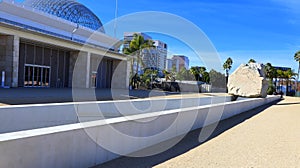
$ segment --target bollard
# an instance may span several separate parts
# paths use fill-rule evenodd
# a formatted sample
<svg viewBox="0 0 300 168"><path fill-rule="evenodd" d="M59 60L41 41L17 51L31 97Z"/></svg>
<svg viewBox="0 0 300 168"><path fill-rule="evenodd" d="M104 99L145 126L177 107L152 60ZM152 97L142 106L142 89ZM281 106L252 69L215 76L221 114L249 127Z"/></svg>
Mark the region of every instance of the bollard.
<svg viewBox="0 0 300 168"><path fill-rule="evenodd" d="M2 75L1 86L3 89L5 86L5 71L2 71Z"/></svg>

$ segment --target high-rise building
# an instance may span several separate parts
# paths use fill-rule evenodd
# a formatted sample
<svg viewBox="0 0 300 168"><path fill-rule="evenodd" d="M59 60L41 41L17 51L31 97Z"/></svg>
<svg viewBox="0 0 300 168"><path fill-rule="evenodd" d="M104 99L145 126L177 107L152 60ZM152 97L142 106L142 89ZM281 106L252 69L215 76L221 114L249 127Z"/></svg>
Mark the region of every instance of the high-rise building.
<svg viewBox="0 0 300 168"><path fill-rule="evenodd" d="M189 58L187 56L181 55L174 55L172 59L173 60L178 60L179 64L179 65L178 69L177 67L175 68L179 70L176 71L179 71L183 68L189 69ZM173 64L174 66L174 63Z"/></svg>
<svg viewBox="0 0 300 168"><path fill-rule="evenodd" d="M176 72L179 72L180 69L179 66L180 61L177 59L172 59L172 71L174 66Z"/></svg>
<svg viewBox="0 0 300 168"><path fill-rule="evenodd" d="M154 40L154 48L148 49L144 49L142 53L142 59L144 64L144 68L156 68L161 70L165 69L166 65L167 53L167 44L164 43L158 40Z"/></svg>
<svg viewBox="0 0 300 168"><path fill-rule="evenodd" d="M166 65L167 53L167 44L161 41L157 40L153 40L154 44L153 43L154 47L149 49L143 49L141 57L143 62L143 64L141 65L139 65L139 71L141 71L141 69L148 68L153 68L162 70L165 69ZM124 33L124 42L125 40L124 48L129 48L130 41L133 39L135 33L136 34L141 35L144 39L145 40L152 40L152 38L148 35L144 33L140 32L128 32ZM137 63L134 63L134 69L136 69Z"/></svg>
<svg viewBox="0 0 300 168"><path fill-rule="evenodd" d="M171 72L173 67L173 60L171 59L167 59L166 62L166 70L169 72Z"/></svg>
<svg viewBox="0 0 300 168"><path fill-rule="evenodd" d="M124 46L124 48L129 48L129 44L131 40L132 41L134 37L134 33L135 34L141 35L144 39L145 40L152 40L152 38L148 35L144 33L140 32L125 32L124 35L124 43L125 41Z"/></svg>
<svg viewBox="0 0 300 168"><path fill-rule="evenodd" d="M177 59L167 59L166 62L166 68L165 69L169 72L176 71L174 72L179 72L180 68L179 70L179 60Z"/></svg>

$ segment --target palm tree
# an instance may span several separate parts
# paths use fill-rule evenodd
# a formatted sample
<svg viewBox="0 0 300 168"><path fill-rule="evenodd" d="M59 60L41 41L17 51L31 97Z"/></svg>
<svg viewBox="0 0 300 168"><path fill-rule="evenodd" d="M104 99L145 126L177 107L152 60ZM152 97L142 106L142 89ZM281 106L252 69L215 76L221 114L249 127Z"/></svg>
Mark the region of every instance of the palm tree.
<svg viewBox="0 0 300 168"><path fill-rule="evenodd" d="M273 67L271 63L267 63L266 65L265 63L265 69L267 78L271 79L272 77L272 71Z"/></svg>
<svg viewBox="0 0 300 168"><path fill-rule="evenodd" d="M293 70L290 69L286 71L285 70L284 75L286 79L287 85L286 83L287 89L287 93L289 93L288 87L290 83L290 79L295 79L295 76L297 76L297 72L296 74Z"/></svg>
<svg viewBox="0 0 300 168"><path fill-rule="evenodd" d="M273 94L273 93L276 89L276 81L274 85L273 79L276 77L276 70L272 65L271 63L267 63L266 65L265 63L265 72L266 76L269 80L269 83L268 94Z"/></svg>
<svg viewBox="0 0 300 168"><path fill-rule="evenodd" d="M277 72L275 68L273 67L271 63L267 63L265 66L266 77L270 79L272 82L273 80L273 79L277 77Z"/></svg>
<svg viewBox="0 0 300 168"><path fill-rule="evenodd" d="M253 59L251 59L247 62L250 63L255 63L257 62Z"/></svg>
<svg viewBox="0 0 300 168"><path fill-rule="evenodd" d="M166 70L164 70L162 71L165 77L165 79L167 82L170 78L170 73Z"/></svg>
<svg viewBox="0 0 300 168"><path fill-rule="evenodd" d="M278 77L285 80L286 84L286 94L288 95L289 93L289 89L290 79L295 79L294 77L298 75L292 70L290 69L285 71L279 70L277 70Z"/></svg>
<svg viewBox="0 0 300 168"><path fill-rule="evenodd" d="M201 76L202 79L204 75L204 74L206 71L206 67L199 67L199 72Z"/></svg>
<svg viewBox="0 0 300 168"><path fill-rule="evenodd" d="M208 72L204 72L203 75L202 80L203 78L203 82L208 83L210 83L210 76Z"/></svg>
<svg viewBox="0 0 300 168"><path fill-rule="evenodd" d="M129 47L128 48L124 48L123 52L128 55L131 54L136 54L137 62L136 73L138 73L139 65L141 59L140 58L142 54L143 49L148 49L155 46L153 46L153 41L151 40L145 40L143 36L135 33L133 36L133 38L130 42L130 44L128 41L123 43L127 44L129 43ZM132 69L133 71L133 66Z"/></svg>
<svg viewBox="0 0 300 168"><path fill-rule="evenodd" d="M296 85L296 93L298 90L298 85L300 70L300 51L296 52L294 56L294 60L298 62L299 65L298 70L297 78Z"/></svg>
<svg viewBox="0 0 300 168"><path fill-rule="evenodd" d="M135 53L134 52L131 48L123 48L123 53L127 55L131 55ZM133 58L129 58L129 59L131 63L131 76L133 76L133 67L134 59ZM125 41L124 44L126 43Z"/></svg>
<svg viewBox="0 0 300 168"><path fill-rule="evenodd" d="M280 91L282 91L282 86L281 88L282 82L283 77L284 79L284 74L282 70L278 69L276 72L277 76L277 78L279 78Z"/></svg>
<svg viewBox="0 0 300 168"><path fill-rule="evenodd" d="M229 73L230 69L232 68L233 60L229 57L225 62L223 65L223 69L226 71L226 88L227 88ZM228 90L227 91L228 93Z"/></svg>
<svg viewBox="0 0 300 168"><path fill-rule="evenodd" d="M199 75L200 73L198 68L196 67L191 67L190 69L190 73L194 76L196 81L199 81Z"/></svg>
<svg viewBox="0 0 300 168"><path fill-rule="evenodd" d="M201 77L202 79L205 72L206 72L206 68L204 67L194 66L196 67L191 67L190 72L191 74L195 76L196 81L200 81L200 78L202 81Z"/></svg>

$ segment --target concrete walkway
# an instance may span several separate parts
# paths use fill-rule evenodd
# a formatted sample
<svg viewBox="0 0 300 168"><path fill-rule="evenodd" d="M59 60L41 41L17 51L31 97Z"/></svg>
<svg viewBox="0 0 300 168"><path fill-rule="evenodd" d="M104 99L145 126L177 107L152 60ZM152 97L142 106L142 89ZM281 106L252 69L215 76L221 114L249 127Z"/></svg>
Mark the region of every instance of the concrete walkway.
<svg viewBox="0 0 300 168"><path fill-rule="evenodd" d="M154 156L139 158L135 158L123 157L104 164L97 167L98 168L124 167L133 168L149 167L166 168L206 168L210 167L213 168L218 167L222 168L226 167L234 168L247 167L259 167L263 168L268 167L277 168L296 168L300 167L300 98L288 98L272 106L264 106L259 108L242 114L219 123L218 127L209 139L205 142L201 144L198 140L199 134L201 130L194 131L189 134L178 144L171 149L163 153ZM156 146L163 145L163 143Z"/></svg>

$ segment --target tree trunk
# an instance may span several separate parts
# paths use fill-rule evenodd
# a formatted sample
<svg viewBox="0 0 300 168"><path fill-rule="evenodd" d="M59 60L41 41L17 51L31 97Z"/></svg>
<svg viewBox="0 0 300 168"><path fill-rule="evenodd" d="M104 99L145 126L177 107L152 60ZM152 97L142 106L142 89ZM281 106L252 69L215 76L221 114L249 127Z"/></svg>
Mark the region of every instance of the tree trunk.
<svg viewBox="0 0 300 168"><path fill-rule="evenodd" d="M226 72L226 79L225 83L226 87L225 85L226 89L226 93L228 93L228 83L229 73L227 69Z"/></svg>
<svg viewBox="0 0 300 168"><path fill-rule="evenodd" d="M298 91L298 83L299 79L300 67L300 61L299 63L298 72L296 84L296 95Z"/></svg>
<svg viewBox="0 0 300 168"><path fill-rule="evenodd" d="M138 71L140 62L141 50L142 49L140 49L137 56L137 63L136 72L139 76Z"/></svg>
<svg viewBox="0 0 300 168"><path fill-rule="evenodd" d="M134 75L134 67L133 69L134 62L134 58L131 58L130 63L131 61L131 63L130 67L131 65L130 69L131 67L130 77L129 82L130 80L130 85L133 85L133 79L132 79Z"/></svg>
<svg viewBox="0 0 300 168"><path fill-rule="evenodd" d="M137 60L136 67L136 73L138 73L139 65L139 55L137 55L136 62Z"/></svg>
<svg viewBox="0 0 300 168"><path fill-rule="evenodd" d="M288 90L289 84L289 79L286 79L286 96L290 95L289 94L289 88Z"/></svg>

